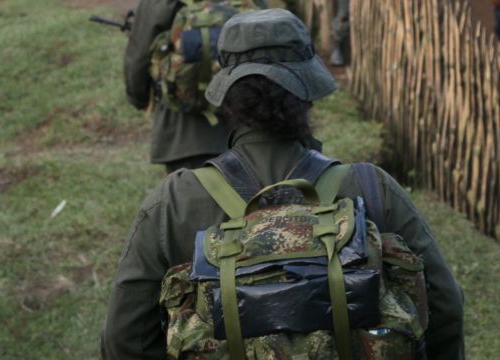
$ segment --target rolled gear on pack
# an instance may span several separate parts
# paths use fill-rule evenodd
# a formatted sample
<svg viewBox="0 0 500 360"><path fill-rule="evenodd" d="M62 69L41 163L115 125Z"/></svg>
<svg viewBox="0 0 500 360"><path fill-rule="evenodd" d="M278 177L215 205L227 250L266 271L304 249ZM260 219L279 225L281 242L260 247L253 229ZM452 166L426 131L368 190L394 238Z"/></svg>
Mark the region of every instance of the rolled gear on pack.
<svg viewBox="0 0 500 360"><path fill-rule="evenodd" d="M155 83L161 86L161 96L167 107L175 111L190 113L195 112L203 113L213 126L217 120L209 103L205 100L204 92L213 75L219 71L217 43L222 26L231 17L240 12L259 9L253 0L183 0L184 5L176 14L171 29L158 35L151 46L151 64L150 73Z"/></svg>
<svg viewBox="0 0 500 360"><path fill-rule="evenodd" d="M193 171L203 186L230 217L229 221L215 225L197 234L193 262L170 268L162 284L161 307L168 312L167 345L168 358L235 359L425 359L424 333L428 320L422 260L413 254L398 235L387 233L380 234L375 223L367 219L362 198L334 200L342 179L349 165L330 166L317 182L316 189L306 180L288 180L265 188L246 203L213 166ZM304 199L302 203L270 205L266 197L287 188L301 191Z"/></svg>

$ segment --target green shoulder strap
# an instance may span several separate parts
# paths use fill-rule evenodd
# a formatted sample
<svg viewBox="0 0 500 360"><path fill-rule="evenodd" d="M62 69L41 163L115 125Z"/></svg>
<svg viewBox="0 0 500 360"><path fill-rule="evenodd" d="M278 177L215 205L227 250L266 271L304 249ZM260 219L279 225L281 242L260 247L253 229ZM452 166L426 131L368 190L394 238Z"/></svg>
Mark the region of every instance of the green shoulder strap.
<svg viewBox="0 0 500 360"><path fill-rule="evenodd" d="M220 269L220 278L221 298L227 345L231 360L245 360L245 348L241 328L238 305L235 271L236 267L236 258L242 250L242 245L239 239L241 228L235 228L226 230L224 239L219 245Z"/></svg>
<svg viewBox="0 0 500 360"><path fill-rule="evenodd" d="M225 234L224 240L220 244L219 254L220 260L220 276L221 296L226 334L227 344L231 359L238 360L245 360L245 351L239 318L237 300L235 272L236 262L236 257L241 251L241 244L238 239L241 228L245 225L240 221L231 221L226 223ZM202 185L222 209L233 219L242 217L245 211L246 203L228 183L224 177L215 167L210 166L194 170L192 170Z"/></svg>
<svg viewBox="0 0 500 360"><path fill-rule="evenodd" d="M228 216L232 219L242 217L244 214L246 206L245 202L226 180L220 172L213 166L206 167L193 170L193 172L202 185L205 189Z"/></svg>
<svg viewBox="0 0 500 360"><path fill-rule="evenodd" d="M319 219L319 225L330 230L322 234L318 234L318 236L325 246L327 252L328 262L328 280L330 300L332 305L332 317L334 333L334 340L337 352L340 360L351 360L352 358L350 346L351 342L350 337L350 329L346 293L342 268L339 256L340 248L335 236L335 229L333 222L333 217L331 212L325 212L318 215Z"/></svg>
<svg viewBox="0 0 500 360"><path fill-rule="evenodd" d="M346 294L342 269L338 253L340 249L333 233L328 232L324 234L317 234L320 239L324 244L327 251L328 263L328 276L330 299L332 306L332 316L336 348L340 360L350 360L352 357L350 346L350 330ZM321 175L316 184L316 190L319 196L322 205L328 205L334 202L339 190L341 184L351 165L336 165L330 167ZM319 214L319 223L325 227L333 229L332 223L332 214L328 212Z"/></svg>
<svg viewBox="0 0 500 360"><path fill-rule="evenodd" d="M347 173L350 168L349 164L344 165L337 165L331 166L325 170L316 183L315 187L320 199L320 203L323 205L329 205L333 203L338 193L341 184Z"/></svg>

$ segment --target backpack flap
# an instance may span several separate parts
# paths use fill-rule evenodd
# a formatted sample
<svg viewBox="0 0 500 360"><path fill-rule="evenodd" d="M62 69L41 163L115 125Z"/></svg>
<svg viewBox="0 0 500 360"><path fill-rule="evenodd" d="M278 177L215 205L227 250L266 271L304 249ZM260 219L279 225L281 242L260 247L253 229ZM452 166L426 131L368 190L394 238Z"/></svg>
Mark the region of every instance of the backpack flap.
<svg viewBox="0 0 500 360"><path fill-rule="evenodd" d="M323 242L319 239L320 235L318 231L326 231L336 235L338 253L353 236L355 222L353 201L349 199L343 199L336 204L328 207L317 207L318 196L313 186L303 179L296 179L283 181L263 189L252 198L246 207L244 221L236 220L221 224L218 230L206 236L205 253L209 262L218 267L219 249L217 244L221 242L221 237L224 230L233 229L235 223L241 228L240 237L242 244L242 251L236 258L237 267L254 265L259 263L283 259L314 257L327 255L326 249ZM288 186L296 188L302 192L306 204L292 204L259 208L261 200L266 193ZM323 223L319 223L320 219L319 214L325 214Z"/></svg>

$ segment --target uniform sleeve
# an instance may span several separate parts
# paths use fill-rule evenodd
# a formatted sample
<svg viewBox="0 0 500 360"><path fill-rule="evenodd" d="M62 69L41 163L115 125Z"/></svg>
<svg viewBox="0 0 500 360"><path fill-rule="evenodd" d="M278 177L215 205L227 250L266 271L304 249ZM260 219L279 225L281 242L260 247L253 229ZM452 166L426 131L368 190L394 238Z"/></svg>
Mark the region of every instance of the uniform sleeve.
<svg viewBox="0 0 500 360"><path fill-rule="evenodd" d="M463 297L461 289L448 267L436 242L431 233L425 220L412 203L407 194L395 180L380 169L381 182L385 196L385 215L387 231L396 233L402 236L413 251L424 259L429 311L429 325L426 334L427 354L429 360L457 360L464 359L463 316Z"/></svg>
<svg viewBox="0 0 500 360"><path fill-rule="evenodd" d="M161 196L158 188L144 203L132 227L124 247L122 255L115 278L108 311L108 315L101 339L101 353L103 359L163 359L165 355L165 337L161 327L161 320L159 302L159 297L162 279L169 266L165 253L165 226L162 215L163 203L159 200Z"/></svg>
<svg viewBox="0 0 500 360"><path fill-rule="evenodd" d="M176 12L181 5L179 1L175 0L141 0L136 10L133 24L125 54L124 61L124 74L127 96L130 103L139 109L143 109L147 107L149 101L151 81L152 80L149 74L150 60L150 54L149 50L152 43L155 38L159 33L168 29L171 25Z"/></svg>

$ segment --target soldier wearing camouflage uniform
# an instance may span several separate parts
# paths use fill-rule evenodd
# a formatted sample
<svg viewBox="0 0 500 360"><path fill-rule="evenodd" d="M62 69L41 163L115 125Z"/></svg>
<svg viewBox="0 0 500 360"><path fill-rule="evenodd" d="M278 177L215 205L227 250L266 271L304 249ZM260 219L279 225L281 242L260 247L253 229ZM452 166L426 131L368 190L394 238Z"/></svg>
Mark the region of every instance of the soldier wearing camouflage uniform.
<svg viewBox="0 0 500 360"><path fill-rule="evenodd" d="M300 20L285 10L271 9L236 16L225 25L219 43L222 69L209 84L206 95L209 102L220 108L222 115L233 122L235 129L230 136L229 147L247 162L263 187L284 180L308 151L308 138L311 131L308 120L308 114L313 102L335 90L334 80L314 52L305 26ZM102 354L105 359L162 359L166 357L166 343L159 314L161 281L169 269L192 260L196 231L227 220L227 216L200 183L192 170L184 169L170 175L146 198L133 225L124 247L113 287L106 324L102 336ZM411 250L424 261L430 319L426 334L428 359L451 360L464 359L462 293L444 260L427 224L400 185L383 170L376 168L378 183L383 198L385 230L401 235ZM338 198L354 198L362 193L356 174L350 169L339 186ZM292 359L295 354L291 354L283 359ZM314 358L322 354L310 354Z"/></svg>
<svg viewBox="0 0 500 360"><path fill-rule="evenodd" d="M213 127L202 114L196 112L188 113L174 111L168 108L164 101L158 100L155 105L152 116L153 121L152 138L150 157L152 163L165 165L168 172L172 172L182 167L195 168L202 165L204 161L221 153L227 149L227 141L228 129L225 123L220 122ZM124 62L124 70L126 89L129 102L138 109L145 110L152 100L153 94L151 90L154 84L150 74L150 47L157 35L170 28L177 12L184 4L178 0L142 0L137 7L129 41L126 50ZM265 0L257 0L256 5L265 6ZM161 92L157 86L156 97Z"/></svg>

